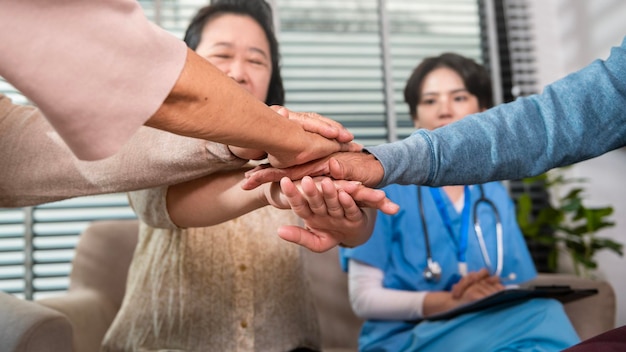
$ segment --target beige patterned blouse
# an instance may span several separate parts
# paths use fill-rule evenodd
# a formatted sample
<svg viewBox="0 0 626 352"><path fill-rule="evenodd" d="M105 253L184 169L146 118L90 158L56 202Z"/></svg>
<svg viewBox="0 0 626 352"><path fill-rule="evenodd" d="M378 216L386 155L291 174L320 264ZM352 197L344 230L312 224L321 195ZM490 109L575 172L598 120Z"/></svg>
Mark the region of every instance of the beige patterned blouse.
<svg viewBox="0 0 626 352"><path fill-rule="evenodd" d="M303 267L299 246L286 242L276 235L279 225L296 224L299 219L289 210L279 210L272 207L262 208L220 225L204 228L176 229L163 209L166 187L130 195L135 209L158 208L148 218L170 228L154 228L141 223L139 243L129 272L127 292L121 309L105 338L103 351L171 350L202 351L286 351L299 347L320 348L320 336L316 313Z"/></svg>

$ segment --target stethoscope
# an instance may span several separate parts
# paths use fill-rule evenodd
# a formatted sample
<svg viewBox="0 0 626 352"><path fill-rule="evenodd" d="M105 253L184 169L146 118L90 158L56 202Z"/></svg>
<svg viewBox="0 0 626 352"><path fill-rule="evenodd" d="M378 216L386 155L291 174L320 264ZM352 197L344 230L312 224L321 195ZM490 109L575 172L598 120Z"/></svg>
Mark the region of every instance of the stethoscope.
<svg viewBox="0 0 626 352"><path fill-rule="evenodd" d="M492 271L492 265L487 250L481 226L477 215L478 206L483 203L491 208L494 214L496 222L496 238L497 260L495 272L492 275L501 276L503 265L503 241L502 226L499 212L494 203L489 199L485 197L483 186L479 184L480 196L473 206L473 222L476 235L480 248L483 259L490 272ZM419 209L422 225L427 257L427 266L423 272L424 278L428 281L440 281L442 270L438 262L433 260L430 246L428 230L426 224L421 191L422 187L417 186ZM459 274L463 276L467 275L467 263L465 259L465 252L467 245L467 229L463 227L469 226L469 213L471 198L468 186L465 186L465 201L462 217L461 243L459 245ZM449 223L447 212L445 209L439 208L440 213L444 218L444 222ZM437 203L443 204L443 201L437 199L438 189L434 189L433 194Z"/></svg>

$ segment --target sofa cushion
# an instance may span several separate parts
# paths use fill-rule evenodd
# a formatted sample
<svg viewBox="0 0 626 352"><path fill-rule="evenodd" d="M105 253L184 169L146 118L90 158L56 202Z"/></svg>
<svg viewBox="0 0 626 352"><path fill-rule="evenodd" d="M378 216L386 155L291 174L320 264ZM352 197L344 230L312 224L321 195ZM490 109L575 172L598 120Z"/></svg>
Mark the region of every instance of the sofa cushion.
<svg viewBox="0 0 626 352"><path fill-rule="evenodd" d="M311 283L311 287L318 315L322 337L322 343L323 351L357 351L358 345L358 338L363 320L357 317L352 310L349 299L347 275L340 267L337 247L323 253L315 253L303 248L301 250L303 254L305 269Z"/></svg>

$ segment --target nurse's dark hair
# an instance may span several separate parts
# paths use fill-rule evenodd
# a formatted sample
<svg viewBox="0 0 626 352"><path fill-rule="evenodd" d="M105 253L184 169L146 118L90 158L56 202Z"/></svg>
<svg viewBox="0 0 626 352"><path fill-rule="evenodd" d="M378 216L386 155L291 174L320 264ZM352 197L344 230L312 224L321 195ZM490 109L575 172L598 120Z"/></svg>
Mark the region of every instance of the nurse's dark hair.
<svg viewBox="0 0 626 352"><path fill-rule="evenodd" d="M267 97L265 103L268 105L284 105L285 99L285 94L282 77L280 71L280 63L279 46L274 31L272 10L269 4L264 0L212 0L209 5L202 8L198 11L191 21L185 33L184 40L189 48L196 50L202 38L202 32L207 23L219 16L225 14L235 14L248 16L255 20L263 30L269 43L272 66L272 74L269 85Z"/></svg>
<svg viewBox="0 0 626 352"><path fill-rule="evenodd" d="M409 107L410 115L413 120L417 119L417 108L422 92L422 85L425 78L430 72L438 68L444 67L453 70L461 77L468 92L477 97L480 108L488 109L493 106L492 86L490 76L485 67L477 63L471 59L455 53L445 53L438 56L425 58L413 71L405 86L404 93L404 98Z"/></svg>

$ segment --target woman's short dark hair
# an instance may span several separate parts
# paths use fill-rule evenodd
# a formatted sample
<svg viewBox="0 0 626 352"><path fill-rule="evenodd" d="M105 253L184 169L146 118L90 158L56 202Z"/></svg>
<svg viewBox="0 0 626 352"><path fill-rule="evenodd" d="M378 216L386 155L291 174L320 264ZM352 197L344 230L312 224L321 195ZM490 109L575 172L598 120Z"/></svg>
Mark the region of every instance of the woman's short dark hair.
<svg viewBox="0 0 626 352"><path fill-rule="evenodd" d="M480 107L487 109L493 106L492 86L490 76L485 68L471 59L454 53L444 53L439 56L425 58L414 70L407 82L404 91L405 102L409 105L410 115L412 119L417 119L417 108L422 92L422 83L426 76L432 71L438 68L445 67L454 71L461 77L468 92L477 97L478 101Z"/></svg>
<svg viewBox="0 0 626 352"><path fill-rule="evenodd" d="M190 49L196 50L202 38L202 32L207 23L217 16L229 13L234 14L246 15L254 19L261 27L265 33L269 44L272 63L272 74L268 89L268 94L265 103L268 105L284 105L285 95L282 78L280 71L280 65L279 46L274 31L272 10L269 4L264 0L212 0L210 4L200 9L194 17L188 27L184 37L184 41Z"/></svg>

